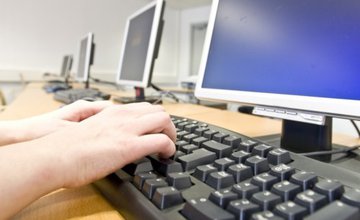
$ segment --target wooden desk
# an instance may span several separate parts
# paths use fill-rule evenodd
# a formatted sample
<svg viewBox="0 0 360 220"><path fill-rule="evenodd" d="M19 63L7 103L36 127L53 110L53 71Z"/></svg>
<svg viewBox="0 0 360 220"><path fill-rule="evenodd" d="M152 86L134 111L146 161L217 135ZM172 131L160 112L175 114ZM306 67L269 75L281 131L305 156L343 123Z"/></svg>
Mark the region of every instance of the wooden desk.
<svg viewBox="0 0 360 220"><path fill-rule="evenodd" d="M15 219L67 219L71 218L82 219L123 219L119 213L94 189L92 185L87 185L74 189L65 189L56 191L41 198L15 216ZM190 118L224 127L244 134L250 136L258 136L279 133L281 125L280 121L248 115L189 104L164 104L165 109L171 114ZM11 119L15 119L27 117L50 111L60 107L62 104L54 100L52 94L46 94L41 88L43 84L30 84L25 89L12 104L8 106L4 112L0 113L0 120ZM359 141L354 138L346 138L341 136L340 140L347 141ZM113 95L118 92L112 92Z"/></svg>

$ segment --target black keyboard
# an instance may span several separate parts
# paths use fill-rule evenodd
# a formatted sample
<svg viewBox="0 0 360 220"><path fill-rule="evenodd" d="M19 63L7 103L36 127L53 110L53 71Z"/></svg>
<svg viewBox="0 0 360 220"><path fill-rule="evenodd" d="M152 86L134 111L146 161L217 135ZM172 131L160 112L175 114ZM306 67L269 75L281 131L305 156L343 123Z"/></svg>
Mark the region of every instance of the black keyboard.
<svg viewBox="0 0 360 220"><path fill-rule="evenodd" d="M103 100L107 100L111 98L110 94L104 93L96 89L92 89L88 88L86 89L73 89L57 91L54 95L54 99L58 101L62 102L66 104L69 104L76 101L81 99L91 101Z"/></svg>
<svg viewBox="0 0 360 220"><path fill-rule="evenodd" d="M360 219L360 184L360 174L289 152L283 149L276 148L246 136L215 126L175 116L172 119L177 128L176 154L170 159L161 159L154 155L141 159L94 183L99 190L126 219L191 219L195 220L208 219L238 219L242 220L289 219L317 219Z"/></svg>

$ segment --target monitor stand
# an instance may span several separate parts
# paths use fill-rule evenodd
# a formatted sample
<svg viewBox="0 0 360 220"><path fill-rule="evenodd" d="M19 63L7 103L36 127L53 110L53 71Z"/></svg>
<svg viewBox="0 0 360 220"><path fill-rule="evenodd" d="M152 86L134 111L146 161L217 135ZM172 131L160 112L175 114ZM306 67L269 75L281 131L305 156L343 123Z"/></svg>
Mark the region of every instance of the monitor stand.
<svg viewBox="0 0 360 220"><path fill-rule="evenodd" d="M318 151L328 151L348 148L348 146L344 146L332 143L332 118L327 116L324 125L317 125L283 119L282 126L282 132L283 133L256 137L254 138L276 147L280 147L296 153L304 153ZM335 165L359 172L358 167L360 167L360 151L359 149L347 154L343 153L330 155L312 156L312 158L325 162L328 162Z"/></svg>
<svg viewBox="0 0 360 220"><path fill-rule="evenodd" d="M119 102L125 104L140 102L148 102L154 104L160 104L162 103L161 96L145 96L145 93L144 88L139 87L135 87L135 97L116 97L115 96L114 101Z"/></svg>

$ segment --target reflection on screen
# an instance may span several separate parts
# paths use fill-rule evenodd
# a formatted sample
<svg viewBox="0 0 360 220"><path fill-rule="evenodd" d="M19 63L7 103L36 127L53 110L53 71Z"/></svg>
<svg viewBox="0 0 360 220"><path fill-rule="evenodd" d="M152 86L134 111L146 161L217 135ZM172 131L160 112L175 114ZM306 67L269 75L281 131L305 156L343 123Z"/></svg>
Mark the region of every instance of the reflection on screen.
<svg viewBox="0 0 360 220"><path fill-rule="evenodd" d="M219 5L202 87L207 88L296 95L360 100L360 91L359 87L360 75L360 0L303 0L299 1L279 0L221 0Z"/></svg>

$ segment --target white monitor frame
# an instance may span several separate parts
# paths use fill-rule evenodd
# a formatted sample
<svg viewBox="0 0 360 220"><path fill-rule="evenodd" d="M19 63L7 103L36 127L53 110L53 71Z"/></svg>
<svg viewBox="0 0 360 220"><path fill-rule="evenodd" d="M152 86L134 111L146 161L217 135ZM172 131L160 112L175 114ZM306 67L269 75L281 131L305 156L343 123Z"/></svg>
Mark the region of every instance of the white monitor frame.
<svg viewBox="0 0 360 220"><path fill-rule="evenodd" d="M81 39L79 47L78 68L80 64L85 66L83 67L84 73L81 74L77 71L75 76L75 80L81 82L85 82L88 80L89 74L89 70L91 59L92 48L94 35L92 32L89 32L86 36ZM85 61L84 63L80 63L80 56L82 52L81 49L81 45L83 41L84 41L88 42L86 44L85 53L86 53L85 57Z"/></svg>
<svg viewBox="0 0 360 220"><path fill-rule="evenodd" d="M155 50L157 40L157 36L159 28L161 21L160 22L162 10L164 4L164 0L157 0L150 3L142 8L138 10L130 16L128 18L126 23L124 39L122 43L122 46L120 58L118 70L116 78L116 83L120 85L132 86L137 87L145 88L149 86L148 84L152 73L153 57ZM156 7L155 10L151 31L145 66L143 74L143 77L141 81L129 80L125 80L121 79L121 72L124 59L127 39L131 20L135 18L152 7Z"/></svg>
<svg viewBox="0 0 360 220"><path fill-rule="evenodd" d="M344 118L349 118L360 119L360 100L348 100L328 98L304 96L290 95L279 94L242 91L228 90L204 88L202 86L206 68L207 61L213 33L219 0L213 0L208 26L199 73L199 78L196 87L195 96L201 99L219 101L233 102L247 104L255 106L266 106L284 109L290 109L304 111L319 114Z"/></svg>
<svg viewBox="0 0 360 220"><path fill-rule="evenodd" d="M73 59L73 56L71 55L65 55L63 58L63 60L61 68L60 76L63 77L69 77L70 75Z"/></svg>

